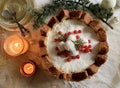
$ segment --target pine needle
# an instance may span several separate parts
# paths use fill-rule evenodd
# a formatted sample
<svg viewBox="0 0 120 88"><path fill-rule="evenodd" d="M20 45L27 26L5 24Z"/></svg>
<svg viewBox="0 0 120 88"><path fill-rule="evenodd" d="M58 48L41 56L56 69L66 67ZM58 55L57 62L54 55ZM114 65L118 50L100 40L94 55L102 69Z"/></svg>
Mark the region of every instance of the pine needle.
<svg viewBox="0 0 120 88"><path fill-rule="evenodd" d="M89 11L93 13L93 15L94 15L102 21L112 29L114 28L108 23L108 19L113 15L112 9L106 9L102 7L98 4L94 4L92 3L88 0L51 0L53 1L49 4L47 4L40 9L38 10L34 9L30 9L32 16L33 14L34 20L34 27L36 28L38 27L45 22L45 19L49 16L56 13L61 9L66 9L70 11L73 10L80 10Z"/></svg>

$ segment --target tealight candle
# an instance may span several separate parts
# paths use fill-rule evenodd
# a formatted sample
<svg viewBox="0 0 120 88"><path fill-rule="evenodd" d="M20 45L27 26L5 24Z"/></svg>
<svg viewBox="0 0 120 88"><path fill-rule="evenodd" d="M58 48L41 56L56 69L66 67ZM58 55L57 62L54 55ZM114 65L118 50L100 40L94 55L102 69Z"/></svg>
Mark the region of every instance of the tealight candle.
<svg viewBox="0 0 120 88"><path fill-rule="evenodd" d="M20 68L20 73L24 76L28 77L32 76L35 72L35 64L31 61L29 62L25 62Z"/></svg>
<svg viewBox="0 0 120 88"><path fill-rule="evenodd" d="M17 56L24 53L28 50L29 46L28 42L23 38L17 35L14 35L9 37L5 40L4 45L4 49L7 54L11 56Z"/></svg>

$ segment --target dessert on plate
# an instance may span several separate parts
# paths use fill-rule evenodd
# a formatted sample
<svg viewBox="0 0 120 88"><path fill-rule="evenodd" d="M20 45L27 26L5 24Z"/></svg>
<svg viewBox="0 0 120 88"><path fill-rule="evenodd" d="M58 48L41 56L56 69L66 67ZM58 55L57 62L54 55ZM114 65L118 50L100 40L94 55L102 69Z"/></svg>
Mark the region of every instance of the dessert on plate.
<svg viewBox="0 0 120 88"><path fill-rule="evenodd" d="M69 11L64 9L62 10L61 10L57 16L53 16L49 21L48 24L42 25L44 26L40 27L40 35L41 37L39 42L40 52L40 56L42 61L41 65L42 63L43 68L56 77L60 79L62 79L70 81L80 81L90 77L91 76L98 72L99 67L106 62L107 58L107 54L109 50L109 45L108 47L106 32L100 21L95 19L88 13L81 10Z"/></svg>

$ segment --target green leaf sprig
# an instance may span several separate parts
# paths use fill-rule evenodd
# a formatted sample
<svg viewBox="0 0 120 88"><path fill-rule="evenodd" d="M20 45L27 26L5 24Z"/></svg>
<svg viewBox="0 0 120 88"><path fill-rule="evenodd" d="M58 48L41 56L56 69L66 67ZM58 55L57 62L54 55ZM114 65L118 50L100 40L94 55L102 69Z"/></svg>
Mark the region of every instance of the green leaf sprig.
<svg viewBox="0 0 120 88"><path fill-rule="evenodd" d="M76 49L77 50L79 50L79 47L82 45L86 43L87 42L85 42L80 38L79 40L75 41L70 40L73 42Z"/></svg>
<svg viewBox="0 0 120 88"><path fill-rule="evenodd" d="M67 39L62 33L59 38L61 38L59 39L65 42Z"/></svg>

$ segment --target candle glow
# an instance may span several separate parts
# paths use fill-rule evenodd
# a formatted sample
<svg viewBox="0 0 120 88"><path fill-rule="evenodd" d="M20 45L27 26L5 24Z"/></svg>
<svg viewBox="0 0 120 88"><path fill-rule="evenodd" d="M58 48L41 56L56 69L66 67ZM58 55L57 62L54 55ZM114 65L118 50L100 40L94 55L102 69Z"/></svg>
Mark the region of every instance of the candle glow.
<svg viewBox="0 0 120 88"><path fill-rule="evenodd" d="M33 63L35 62L30 61L28 62L23 63L21 67L20 68L20 72L23 76L28 77L32 76L35 72L36 68L35 64Z"/></svg>
<svg viewBox="0 0 120 88"><path fill-rule="evenodd" d="M29 47L27 46L29 46L27 41L23 38L19 37L21 36L14 35L9 37L5 40L4 45L4 49L7 54L13 56L17 56L24 53L28 50Z"/></svg>

